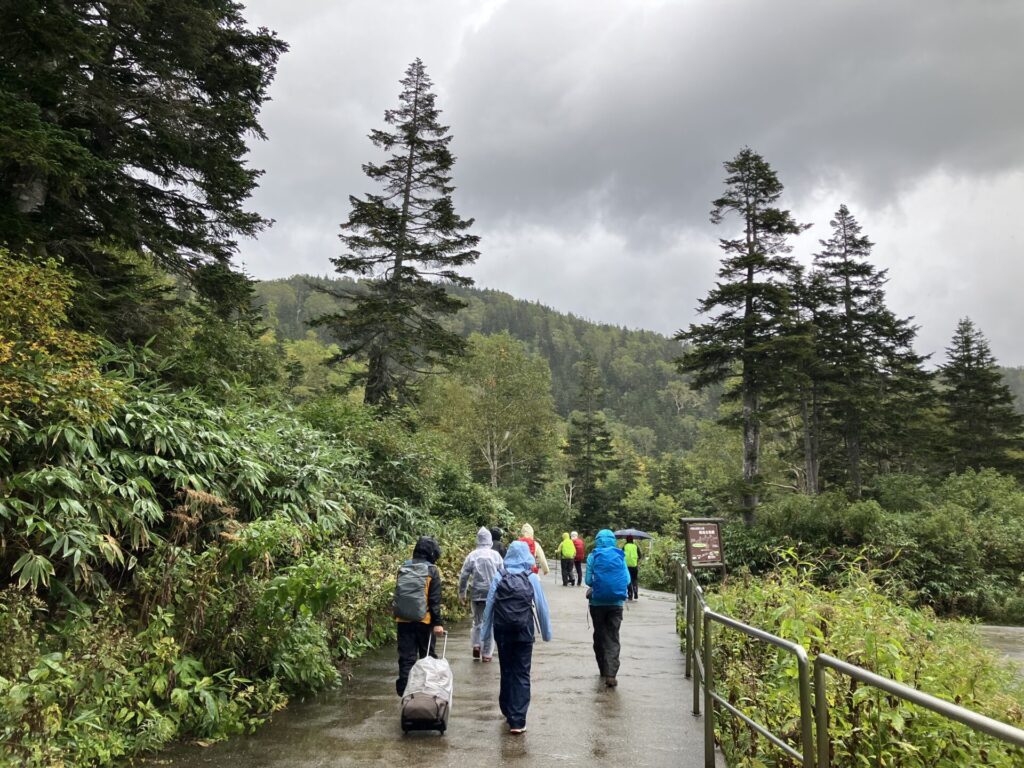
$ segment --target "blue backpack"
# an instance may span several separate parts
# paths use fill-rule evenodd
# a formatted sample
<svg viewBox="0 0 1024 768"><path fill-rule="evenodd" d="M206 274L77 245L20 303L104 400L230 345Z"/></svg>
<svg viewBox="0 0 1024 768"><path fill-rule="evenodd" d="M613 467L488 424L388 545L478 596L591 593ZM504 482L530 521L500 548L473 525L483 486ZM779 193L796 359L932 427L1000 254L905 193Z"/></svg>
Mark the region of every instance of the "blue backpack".
<svg viewBox="0 0 1024 768"><path fill-rule="evenodd" d="M629 581L629 574L624 562L624 554L622 550L612 547L601 547L594 550L591 556L590 565L593 574L592 579L592 600L603 602L624 601L627 596Z"/></svg>

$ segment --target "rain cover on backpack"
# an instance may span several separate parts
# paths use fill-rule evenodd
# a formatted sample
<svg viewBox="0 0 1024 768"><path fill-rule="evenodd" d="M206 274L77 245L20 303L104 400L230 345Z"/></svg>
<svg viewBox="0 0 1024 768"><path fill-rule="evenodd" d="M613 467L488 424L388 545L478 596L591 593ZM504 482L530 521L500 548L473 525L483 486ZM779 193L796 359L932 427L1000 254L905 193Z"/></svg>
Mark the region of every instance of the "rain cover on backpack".
<svg viewBox="0 0 1024 768"><path fill-rule="evenodd" d="M516 573L504 573L496 587L493 610L495 627L514 627L528 633L531 638L534 633L534 614L533 610L534 592L528 573L520 572Z"/></svg>
<svg viewBox="0 0 1024 768"><path fill-rule="evenodd" d="M591 585L593 590L592 599L601 602L624 601L627 596L630 577L625 565L623 551L614 547L599 547L592 552L590 564L593 574Z"/></svg>
<svg viewBox="0 0 1024 768"><path fill-rule="evenodd" d="M400 619L416 622L423 621L427 614L427 592L430 575L430 567L429 563L408 561L399 567L393 602L394 615Z"/></svg>

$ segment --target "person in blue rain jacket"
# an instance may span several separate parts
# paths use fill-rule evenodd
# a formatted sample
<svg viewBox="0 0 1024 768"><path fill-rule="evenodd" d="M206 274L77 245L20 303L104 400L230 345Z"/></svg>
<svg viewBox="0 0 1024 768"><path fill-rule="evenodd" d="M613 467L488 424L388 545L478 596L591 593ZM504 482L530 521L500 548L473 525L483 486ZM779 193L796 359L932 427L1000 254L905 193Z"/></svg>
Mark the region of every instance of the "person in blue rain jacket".
<svg viewBox="0 0 1024 768"><path fill-rule="evenodd" d="M587 593L590 606L590 613L593 623L593 646L601 677L608 687L616 687L620 652L619 632L623 617L623 606L629 590L630 578L623 551L617 548L615 534L609 529L601 529L595 537L595 547L588 557L586 567L585 583L590 588Z"/></svg>
<svg viewBox="0 0 1024 768"><path fill-rule="evenodd" d="M510 544L504 560L504 573L495 576L490 586L484 611L482 634L485 638L492 630L499 655L500 677L499 707L508 724L510 734L520 734L526 731L526 718L530 700L532 652L535 640L535 626L539 627L543 641L551 641L552 630L547 602L538 575L532 572L535 565L535 560L526 542L515 541Z"/></svg>

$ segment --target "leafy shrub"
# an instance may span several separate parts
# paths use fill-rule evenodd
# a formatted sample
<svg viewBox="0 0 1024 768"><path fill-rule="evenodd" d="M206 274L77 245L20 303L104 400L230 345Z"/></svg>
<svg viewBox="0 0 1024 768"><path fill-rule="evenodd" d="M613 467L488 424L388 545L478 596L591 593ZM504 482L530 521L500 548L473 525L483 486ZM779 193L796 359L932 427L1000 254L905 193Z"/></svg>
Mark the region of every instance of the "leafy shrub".
<svg viewBox="0 0 1024 768"><path fill-rule="evenodd" d="M843 584L832 590L819 586L817 574L803 563L793 559L767 577L735 577L708 597L714 609L803 645L812 657L821 651L1021 728L1024 723L1024 686L1012 668L983 647L977 632L968 624L936 620L930 611L906 608L886 597L867 573L848 567ZM904 768L957 768L968 765L1019 766L1024 758L1023 752L914 706L829 673L828 690L834 766L900 766ZM793 744L799 745L799 705L795 663L791 655L727 629L714 628L716 687L731 703ZM729 764L738 768L797 765L737 719L719 711L716 724Z"/></svg>
<svg viewBox="0 0 1024 768"><path fill-rule="evenodd" d="M730 565L745 566L757 574L770 572L775 566L774 550L782 546L821 564L814 574L823 584L832 583L844 573L842 563L861 557L865 567L874 569L880 581L913 605L932 607L938 614L978 616L994 622L1019 623L1024 595L1024 491L1016 480L989 470L952 475L936 485L905 474L877 478L876 498L853 502L834 492L815 497L792 495L761 506L755 526L727 524L724 534Z"/></svg>
<svg viewBox="0 0 1024 768"><path fill-rule="evenodd" d="M410 434L398 420L378 421L359 406L312 404L308 412L258 406L243 400L216 407L194 392L172 392L147 374L146 350L118 353L106 363L119 394L106 411L85 422L66 413L49 414L37 430L25 425L0 436L0 530L6 545L0 552L0 567L10 583L0 602L0 743L0 759L27 765L103 765L154 749L182 735L213 739L252 729L292 695L302 695L338 683L340 666L395 636L390 604L397 567L418 534L436 534L444 547L445 602L452 619L461 615L456 596L457 572L475 540L476 522L505 514L503 506L425 438Z"/></svg>
<svg viewBox="0 0 1024 768"><path fill-rule="evenodd" d="M685 544L682 540L666 536L659 536L654 540L649 555L644 545L645 557L641 564L640 579L642 586L647 589L669 591L675 590L676 569L679 562L685 562Z"/></svg>

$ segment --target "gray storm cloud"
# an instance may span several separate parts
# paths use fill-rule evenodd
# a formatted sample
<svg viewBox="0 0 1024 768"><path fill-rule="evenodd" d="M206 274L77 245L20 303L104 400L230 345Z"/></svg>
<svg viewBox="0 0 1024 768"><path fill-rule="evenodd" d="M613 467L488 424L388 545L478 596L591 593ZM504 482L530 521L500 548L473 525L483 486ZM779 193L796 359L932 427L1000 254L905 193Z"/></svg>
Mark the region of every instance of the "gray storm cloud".
<svg viewBox="0 0 1024 768"><path fill-rule="evenodd" d="M1024 343L1015 338L1024 316L1016 301L997 310L992 304L1021 273L1021 242L1013 230L1024 191L1024 102L1019 81L1024 70L1024 3L1006 1L905 3L739 2L534 2L284 2L263 0L249 4L250 20L276 29L292 48L282 61L263 120L271 139L254 147L252 163L268 171L253 206L277 221L272 231L242 247L242 261L257 278L330 271L329 257L340 251L336 227L348 214L348 196L373 190L359 166L374 156L366 135L395 101L403 68L417 55L426 62L454 137L459 212L476 218L484 254L473 273L480 283L597 319L670 332L693 320L693 307L715 278L717 231L706 221L711 199L721 190L722 163L746 144L765 154L787 187L786 204L815 227L797 243L797 253L808 259L837 204L847 201L876 243L875 260L891 270L890 296L897 311L918 317L923 351L941 351L959 315L974 316L1004 362L1024 364Z"/></svg>

